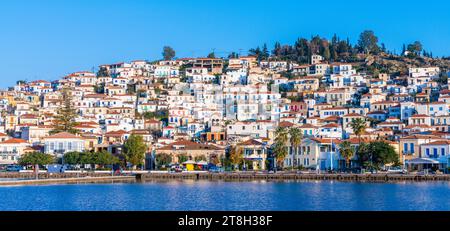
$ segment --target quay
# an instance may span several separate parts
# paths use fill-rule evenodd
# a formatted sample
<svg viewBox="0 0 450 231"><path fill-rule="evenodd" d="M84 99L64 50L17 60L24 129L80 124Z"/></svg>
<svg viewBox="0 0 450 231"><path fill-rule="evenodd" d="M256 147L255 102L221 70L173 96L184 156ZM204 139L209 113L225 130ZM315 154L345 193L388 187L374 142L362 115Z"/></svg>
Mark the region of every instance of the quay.
<svg viewBox="0 0 450 231"><path fill-rule="evenodd" d="M111 176L111 174L90 172L78 173L40 173L37 180L36 175L32 173L22 173L16 172L4 173L0 173L0 178L8 179L4 181L0 181L0 186L9 185L49 184L80 183L111 183L128 181L129 182L142 182L156 180L160 181L189 179L192 180L208 180L215 181L219 180L232 181L246 181L263 180L272 181L295 180L314 181L325 180L348 182L410 182L433 181L450 181L450 175L441 174L427 175L403 174L388 174L384 173L364 174L347 174L343 173L329 174L305 173L286 172L272 173L244 172L215 173L205 172L194 172L172 173L161 171L141 173L125 174L119 176Z"/></svg>
<svg viewBox="0 0 450 231"><path fill-rule="evenodd" d="M134 182L136 178L133 176L111 176L95 177L91 177L87 177L69 178L56 178L38 179L16 180L0 181L0 186L27 185L31 185L54 184L61 184L82 183L107 183L128 182L132 181Z"/></svg>
<svg viewBox="0 0 450 231"><path fill-rule="evenodd" d="M200 173L152 173L142 174L140 177L141 180L159 180L184 179L207 180L234 180L238 181L259 180L314 180L312 181L321 180L326 180L354 182L392 182L415 181L450 181L450 175L425 175L403 174L387 174L383 173L373 174L312 174L286 173L277 173L273 174L263 173L245 173L241 172L237 173L213 173L204 172Z"/></svg>

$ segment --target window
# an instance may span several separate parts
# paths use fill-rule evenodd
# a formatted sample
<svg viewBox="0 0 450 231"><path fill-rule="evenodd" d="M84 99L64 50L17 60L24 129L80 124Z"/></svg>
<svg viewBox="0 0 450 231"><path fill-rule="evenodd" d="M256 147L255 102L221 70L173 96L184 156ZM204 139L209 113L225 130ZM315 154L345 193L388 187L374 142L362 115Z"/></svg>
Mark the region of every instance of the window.
<svg viewBox="0 0 450 231"><path fill-rule="evenodd" d="M441 155L444 156L445 156L445 148L441 148Z"/></svg>
<svg viewBox="0 0 450 231"><path fill-rule="evenodd" d="M438 149L437 148L433 148L433 155L436 159L438 155Z"/></svg>
<svg viewBox="0 0 450 231"><path fill-rule="evenodd" d="M426 148L426 155L429 156L430 154L430 149L428 148Z"/></svg>
<svg viewBox="0 0 450 231"><path fill-rule="evenodd" d="M411 153L414 153L414 143L410 143L410 149Z"/></svg>

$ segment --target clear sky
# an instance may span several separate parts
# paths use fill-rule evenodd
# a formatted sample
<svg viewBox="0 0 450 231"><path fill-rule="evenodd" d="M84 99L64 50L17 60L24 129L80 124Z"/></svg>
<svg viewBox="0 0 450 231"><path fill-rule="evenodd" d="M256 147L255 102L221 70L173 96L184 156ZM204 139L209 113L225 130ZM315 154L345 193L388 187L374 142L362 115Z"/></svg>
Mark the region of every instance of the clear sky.
<svg viewBox="0 0 450 231"><path fill-rule="evenodd" d="M329 38L335 33L342 38L349 37L352 43L356 41L360 32L366 29L372 29L388 49L400 51L403 43L410 43L416 40L421 41L426 50L432 51L434 55L450 55L450 4L446 1L384 1L344 1L258 0L169 0L152 1L136 0L76 0L71 1L49 0L1 0L0 8L0 87L4 88L13 85L16 80L22 79L30 81L35 79L54 80L74 71L91 70L96 65L140 59L152 60L160 58L163 45L170 45L177 51L177 57L192 56L205 56L214 49L219 56L226 56L228 52L241 50L245 52L250 48L267 43L270 49L276 41L292 44L298 37L310 37L317 34Z"/></svg>

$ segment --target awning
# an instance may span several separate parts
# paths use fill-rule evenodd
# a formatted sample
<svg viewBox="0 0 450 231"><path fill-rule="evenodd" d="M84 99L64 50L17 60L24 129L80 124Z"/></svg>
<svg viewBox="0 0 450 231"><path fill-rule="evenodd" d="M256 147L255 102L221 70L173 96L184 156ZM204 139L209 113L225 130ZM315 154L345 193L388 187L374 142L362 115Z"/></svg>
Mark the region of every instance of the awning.
<svg viewBox="0 0 450 231"><path fill-rule="evenodd" d="M197 165L207 165L209 164L205 161L201 161L197 162Z"/></svg>
<svg viewBox="0 0 450 231"><path fill-rule="evenodd" d="M183 165L190 164L196 164L196 162L191 160L189 160L187 161L182 163Z"/></svg>
<svg viewBox="0 0 450 231"><path fill-rule="evenodd" d="M406 164L439 164L439 161L433 159L427 158L414 158L416 159L406 160Z"/></svg>
<svg viewBox="0 0 450 231"><path fill-rule="evenodd" d="M246 160L252 161L256 160L260 161L264 159L262 158L243 158Z"/></svg>

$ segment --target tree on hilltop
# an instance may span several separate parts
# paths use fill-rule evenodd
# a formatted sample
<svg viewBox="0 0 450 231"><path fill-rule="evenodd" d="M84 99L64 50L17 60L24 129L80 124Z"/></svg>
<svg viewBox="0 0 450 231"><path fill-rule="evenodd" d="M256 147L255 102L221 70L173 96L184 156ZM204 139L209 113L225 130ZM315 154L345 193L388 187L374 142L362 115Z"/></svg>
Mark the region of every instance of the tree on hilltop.
<svg viewBox="0 0 450 231"><path fill-rule="evenodd" d="M166 60L171 60L175 57L176 53L174 49L172 47L168 46L164 46L163 50L162 55L165 61Z"/></svg>
<svg viewBox="0 0 450 231"><path fill-rule="evenodd" d="M375 36L374 32L370 30L366 30L361 33L357 45L360 50L361 51L367 54L379 52L378 42L378 38L379 37Z"/></svg>

